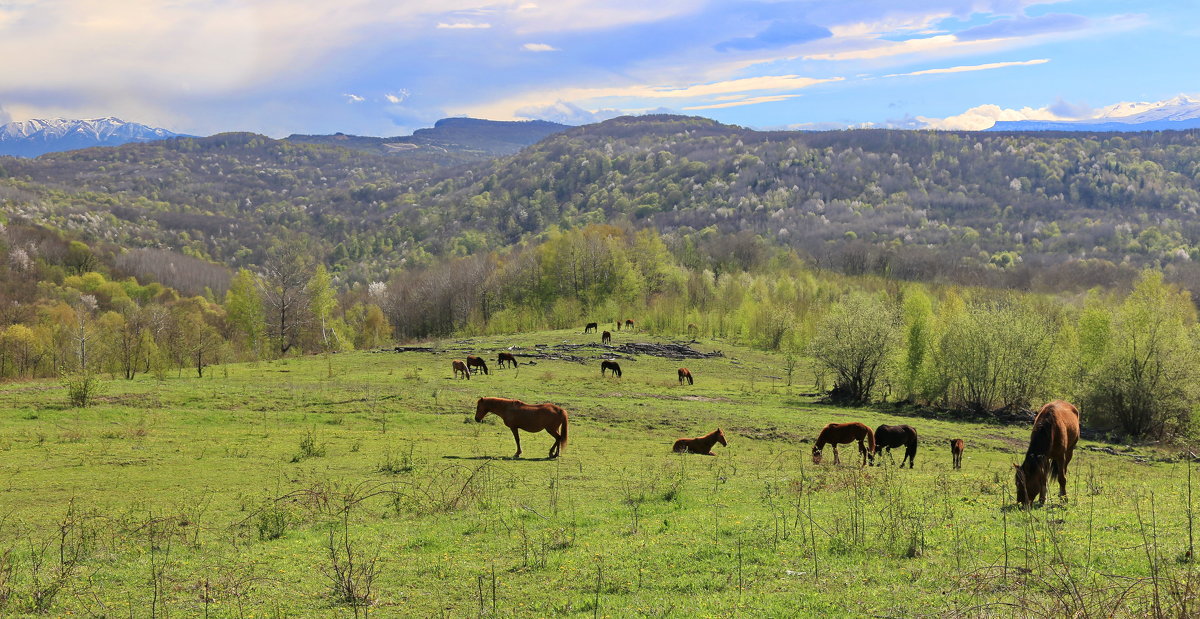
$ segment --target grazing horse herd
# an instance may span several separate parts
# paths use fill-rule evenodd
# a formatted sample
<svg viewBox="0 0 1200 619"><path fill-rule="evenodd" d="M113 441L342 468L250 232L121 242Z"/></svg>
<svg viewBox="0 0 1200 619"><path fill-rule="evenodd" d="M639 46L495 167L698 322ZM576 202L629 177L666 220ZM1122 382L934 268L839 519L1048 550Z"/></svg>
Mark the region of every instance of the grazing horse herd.
<svg viewBox="0 0 1200 619"><path fill-rule="evenodd" d="M1029 507L1035 498L1044 505L1048 482L1053 476L1060 484L1059 496L1066 498L1067 470L1080 434L1080 411L1067 401L1055 400L1043 406L1035 417L1029 445L1022 464L1014 464L1017 501L1024 507ZM813 464L821 464L825 445L832 445L835 466L840 463L838 445L858 442L861 466L874 465L878 455L882 466L883 450L894 464L891 449L903 447L905 451L899 466L913 468L919 440L916 430L908 425L881 425L873 431L867 425L857 422L828 424L821 430L811 451ZM565 409L550 403L532 405L513 399L487 397L478 399L475 420L481 423L489 413L499 416L512 432L517 448L514 459L521 455L519 430L549 433L554 439L548 458L556 458L567 441L568 417ZM711 455L714 444L728 445L723 431L719 428L705 436L677 439L671 448L673 452ZM468 356L466 362L452 360L453 375L469 379L474 367L488 375L486 363L479 356ZM964 444L962 439L950 439L953 469L961 469ZM623 373L617 361L603 360L600 373L610 372L619 379ZM502 368L507 364L518 367L514 354L501 352L496 362ZM693 384L692 373L686 368L678 368L679 384ZM584 333L597 331L598 323L588 323ZM606 345L611 339L611 334L605 330L602 341ZM625 320L626 329L633 329L634 320Z"/></svg>

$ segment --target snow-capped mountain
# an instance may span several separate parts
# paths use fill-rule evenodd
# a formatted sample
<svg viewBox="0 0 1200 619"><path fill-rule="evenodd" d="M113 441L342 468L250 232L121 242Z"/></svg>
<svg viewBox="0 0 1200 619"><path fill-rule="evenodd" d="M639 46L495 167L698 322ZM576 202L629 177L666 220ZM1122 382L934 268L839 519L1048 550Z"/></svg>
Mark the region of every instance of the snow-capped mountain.
<svg viewBox="0 0 1200 619"><path fill-rule="evenodd" d="M1042 120L998 121L988 131L1141 131L1174 130L1200 128L1200 98L1180 95L1171 99L1155 102L1124 102L1097 109L1091 118L1072 120Z"/></svg>
<svg viewBox="0 0 1200 619"><path fill-rule="evenodd" d="M144 142L182 136L165 129L150 127L142 124L126 122L113 117L104 118L79 120L59 119L16 121L0 125L0 155L11 155L25 157L35 157L42 154L99 146L114 146L131 142Z"/></svg>

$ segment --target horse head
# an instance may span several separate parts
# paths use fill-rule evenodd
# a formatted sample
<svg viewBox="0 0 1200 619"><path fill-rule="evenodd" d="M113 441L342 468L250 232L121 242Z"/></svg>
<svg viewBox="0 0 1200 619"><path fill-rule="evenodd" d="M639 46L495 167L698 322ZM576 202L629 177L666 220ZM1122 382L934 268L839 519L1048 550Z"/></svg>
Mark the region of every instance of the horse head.
<svg viewBox="0 0 1200 619"><path fill-rule="evenodd" d="M728 447L725 436L719 427L716 431L716 440L724 446Z"/></svg>
<svg viewBox="0 0 1200 619"><path fill-rule="evenodd" d="M484 398L480 398L477 402L477 410L475 416L475 422L482 422L484 418L485 418L489 411Z"/></svg>
<svg viewBox="0 0 1200 619"><path fill-rule="evenodd" d="M815 445L812 449L812 459L814 464L820 464L822 457L822 449Z"/></svg>
<svg viewBox="0 0 1200 619"><path fill-rule="evenodd" d="M1017 500L1020 505L1027 507L1031 505L1035 497L1044 495L1047 478L1048 459L1043 455L1028 455L1021 466L1014 463Z"/></svg>

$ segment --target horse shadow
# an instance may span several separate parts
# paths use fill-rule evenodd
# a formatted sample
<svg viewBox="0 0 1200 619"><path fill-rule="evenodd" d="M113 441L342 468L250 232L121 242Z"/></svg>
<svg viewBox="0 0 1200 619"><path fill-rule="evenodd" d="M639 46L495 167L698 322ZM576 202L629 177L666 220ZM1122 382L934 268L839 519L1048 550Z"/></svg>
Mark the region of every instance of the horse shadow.
<svg viewBox="0 0 1200 619"><path fill-rule="evenodd" d="M468 456L442 455L443 459L459 460L490 461L495 461L536 462L553 460L554 458L545 457L539 458L527 457L516 458L509 456Z"/></svg>

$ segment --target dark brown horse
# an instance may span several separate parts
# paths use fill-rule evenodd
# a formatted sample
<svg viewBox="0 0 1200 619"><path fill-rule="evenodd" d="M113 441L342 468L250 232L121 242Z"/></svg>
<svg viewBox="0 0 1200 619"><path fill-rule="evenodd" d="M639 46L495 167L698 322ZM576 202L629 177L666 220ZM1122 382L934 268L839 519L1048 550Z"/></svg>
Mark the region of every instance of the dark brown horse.
<svg viewBox="0 0 1200 619"><path fill-rule="evenodd" d="M962 456L964 448L964 443L962 439L950 439L950 444L952 456L953 466L954 469L961 469L961 464Z"/></svg>
<svg viewBox="0 0 1200 619"><path fill-rule="evenodd" d="M857 441L862 459L862 466L866 465L869 459L873 461L873 456L875 449L875 438L870 428L862 423L852 422L850 423L830 423L821 430L816 443L812 449L812 456L814 464L820 464L822 457L823 448L827 444L833 444L834 464L840 464L840 460L837 445Z"/></svg>
<svg viewBox="0 0 1200 619"><path fill-rule="evenodd" d="M530 405L518 400L490 397L484 397L477 401L476 421L481 423L489 412L501 418L507 427L511 429L517 448L514 458L519 458L522 452L518 430L533 432L547 431L555 440L548 457L554 458L560 455L562 446L567 443L568 431L568 416L565 410L555 404L547 403L536 405Z"/></svg>
<svg viewBox="0 0 1200 619"><path fill-rule="evenodd" d="M607 345L611 344L612 334L608 331L603 331L601 337L601 341L602 345Z"/></svg>
<svg viewBox="0 0 1200 619"><path fill-rule="evenodd" d="M452 367L455 379L461 373L465 379L470 379L470 372L466 364L460 360L452 360Z"/></svg>
<svg viewBox="0 0 1200 619"><path fill-rule="evenodd" d="M1059 496L1067 497L1067 469L1080 434L1080 417L1078 409L1070 403L1060 400L1056 400L1044 405L1035 418L1030 441L1023 463L1019 466L1014 463L1017 500L1024 507L1030 506L1036 496L1040 505L1045 503L1046 487L1050 476L1056 477L1060 485Z"/></svg>
<svg viewBox="0 0 1200 619"><path fill-rule="evenodd" d="M474 355L466 357L466 365L468 369L475 368L480 368L485 375L489 374L488 368L484 359Z"/></svg>
<svg viewBox="0 0 1200 619"><path fill-rule="evenodd" d="M690 453L706 455L714 455L711 448L718 442L724 446L728 446L723 431L719 428L714 431L702 437L690 438L680 438L674 444L672 450L679 453Z"/></svg>
<svg viewBox="0 0 1200 619"><path fill-rule="evenodd" d="M615 330L620 332L622 324L620 320L617 320L615 324Z"/></svg>
<svg viewBox="0 0 1200 619"><path fill-rule="evenodd" d="M510 363L515 369L517 366L517 361L514 355L510 353L502 352L498 354L497 363L499 368L504 368L506 363Z"/></svg>
<svg viewBox="0 0 1200 619"><path fill-rule="evenodd" d="M630 319L626 319L625 322L625 328L628 329L634 329L635 325L635 324L634 320Z"/></svg>
<svg viewBox="0 0 1200 619"><path fill-rule="evenodd" d="M684 383L685 379L689 385L693 385L694 382L692 374L688 368L678 368L678 378L680 386Z"/></svg>
<svg viewBox="0 0 1200 619"><path fill-rule="evenodd" d="M875 431L876 455L881 455L882 450L887 449L888 458L894 462L890 452L893 447L905 447L905 453L900 465L902 469L906 460L913 469L918 443L918 437L915 429L907 425L880 425ZM882 464L882 455L879 462Z"/></svg>
<svg viewBox="0 0 1200 619"><path fill-rule="evenodd" d="M616 361L606 360L601 363L602 376L604 376L606 371L610 371L617 377L622 377L622 372L620 366Z"/></svg>
<svg viewBox="0 0 1200 619"><path fill-rule="evenodd" d="M590 332L595 332L598 328L598 323L593 322L586 324L584 333L586 334Z"/></svg>

